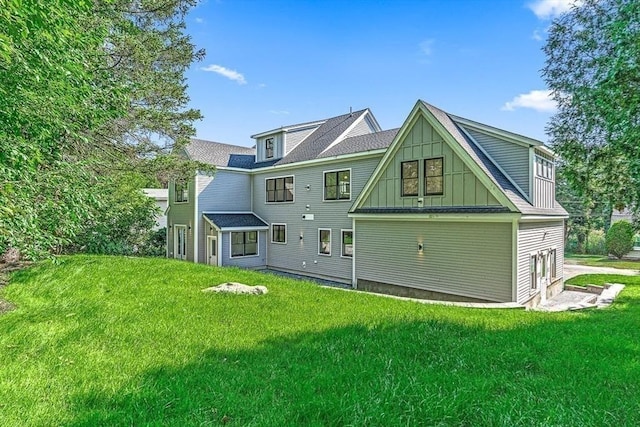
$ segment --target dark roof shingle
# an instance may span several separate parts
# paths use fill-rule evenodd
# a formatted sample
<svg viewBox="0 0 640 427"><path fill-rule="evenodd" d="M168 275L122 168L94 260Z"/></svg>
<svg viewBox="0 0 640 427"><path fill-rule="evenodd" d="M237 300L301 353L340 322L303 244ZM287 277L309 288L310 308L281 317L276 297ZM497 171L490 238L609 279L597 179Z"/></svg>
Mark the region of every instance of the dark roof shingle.
<svg viewBox="0 0 640 427"><path fill-rule="evenodd" d="M250 228L267 227L269 226L255 215L250 213L226 213L222 214L218 213L205 213L203 215L220 229L231 228Z"/></svg>

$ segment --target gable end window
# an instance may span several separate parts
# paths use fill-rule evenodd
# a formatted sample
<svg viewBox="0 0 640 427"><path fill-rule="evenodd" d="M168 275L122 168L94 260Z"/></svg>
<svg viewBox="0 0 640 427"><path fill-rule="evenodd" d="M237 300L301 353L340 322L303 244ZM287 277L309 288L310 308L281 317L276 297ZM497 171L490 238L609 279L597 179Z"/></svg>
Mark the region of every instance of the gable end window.
<svg viewBox="0 0 640 427"><path fill-rule="evenodd" d="M274 157L274 138L267 138L265 141L265 158L269 159Z"/></svg>
<svg viewBox="0 0 640 427"><path fill-rule="evenodd" d="M401 192L402 196L418 196L418 161L416 160L414 161L406 161L401 163Z"/></svg>
<svg viewBox="0 0 640 427"><path fill-rule="evenodd" d="M443 195L443 157L427 159L424 161L425 177L425 195Z"/></svg>
<svg viewBox="0 0 640 427"><path fill-rule="evenodd" d="M353 257L353 234L352 230L341 230L341 257Z"/></svg>
<svg viewBox="0 0 640 427"><path fill-rule="evenodd" d="M318 231L319 237L318 254L321 255L331 256L331 229L319 229Z"/></svg>
<svg viewBox="0 0 640 427"><path fill-rule="evenodd" d="M247 231L245 232L231 232L231 257L240 257L257 255L258 245L258 231Z"/></svg>
<svg viewBox="0 0 640 427"><path fill-rule="evenodd" d="M266 202L269 203L290 202L294 201L294 176L288 176L284 177L266 179Z"/></svg>
<svg viewBox="0 0 640 427"><path fill-rule="evenodd" d="M274 243L279 243L286 244L286 224L272 224L272 235L271 242Z"/></svg>
<svg viewBox="0 0 640 427"><path fill-rule="evenodd" d="M175 202L180 203L188 202L188 186L186 182L175 182L174 185L174 198Z"/></svg>
<svg viewBox="0 0 640 427"><path fill-rule="evenodd" d="M350 170L343 170L337 171L324 172L324 200L349 200L351 196L350 189L351 182L350 177Z"/></svg>
<svg viewBox="0 0 640 427"><path fill-rule="evenodd" d="M554 180L554 166L552 161L543 158L537 155L535 161L536 165L535 172L536 172L536 176L550 180Z"/></svg>

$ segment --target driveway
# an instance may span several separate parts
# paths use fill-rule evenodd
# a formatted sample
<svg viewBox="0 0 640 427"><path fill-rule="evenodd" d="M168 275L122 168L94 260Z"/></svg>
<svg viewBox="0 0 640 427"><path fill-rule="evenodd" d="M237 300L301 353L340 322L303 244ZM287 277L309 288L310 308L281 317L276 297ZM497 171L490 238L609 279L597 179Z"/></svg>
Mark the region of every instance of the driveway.
<svg viewBox="0 0 640 427"><path fill-rule="evenodd" d="M600 267L590 266L571 264L564 264L563 271L564 279L565 281L573 277L584 274L613 274L630 276L639 274L639 271L635 270L625 269L620 269L608 267Z"/></svg>

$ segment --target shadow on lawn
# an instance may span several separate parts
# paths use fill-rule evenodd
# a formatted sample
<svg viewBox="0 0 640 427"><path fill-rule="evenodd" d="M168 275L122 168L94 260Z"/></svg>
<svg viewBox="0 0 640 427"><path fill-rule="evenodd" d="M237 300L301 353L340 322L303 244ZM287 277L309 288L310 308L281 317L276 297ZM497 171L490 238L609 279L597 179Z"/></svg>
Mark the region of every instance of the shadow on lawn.
<svg viewBox="0 0 640 427"><path fill-rule="evenodd" d="M69 424L76 426L113 425L521 425L640 425L640 375L638 347L640 340L640 301L627 299L627 303L616 311L558 315L529 313L540 320L511 329L492 329L491 325L471 327L444 320L402 323L383 323L375 327L356 325L316 333L266 341L256 348L232 352L212 350L200 355L189 365L151 370L114 395L81 395L74 398L77 417ZM497 310L495 316L510 315Z"/></svg>

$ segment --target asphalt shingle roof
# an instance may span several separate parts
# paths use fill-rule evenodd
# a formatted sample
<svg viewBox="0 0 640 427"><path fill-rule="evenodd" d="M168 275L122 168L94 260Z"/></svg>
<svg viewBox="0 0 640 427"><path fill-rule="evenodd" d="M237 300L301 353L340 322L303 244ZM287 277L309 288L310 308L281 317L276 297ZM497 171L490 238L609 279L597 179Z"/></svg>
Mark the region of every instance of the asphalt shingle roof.
<svg viewBox="0 0 640 427"><path fill-rule="evenodd" d="M356 136L347 138L334 146L321 153L318 158L334 157L335 156L388 148L399 130L399 128L394 129Z"/></svg>
<svg viewBox="0 0 640 427"><path fill-rule="evenodd" d="M220 229L231 228L247 228L268 227L268 225L252 213L230 213L220 214L206 213L202 214Z"/></svg>
<svg viewBox="0 0 640 427"><path fill-rule="evenodd" d="M250 168L250 165L254 163L255 159L255 150L251 148L192 138L190 143L184 148L190 159L199 161L217 166L221 166L245 168Z"/></svg>

